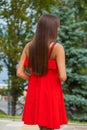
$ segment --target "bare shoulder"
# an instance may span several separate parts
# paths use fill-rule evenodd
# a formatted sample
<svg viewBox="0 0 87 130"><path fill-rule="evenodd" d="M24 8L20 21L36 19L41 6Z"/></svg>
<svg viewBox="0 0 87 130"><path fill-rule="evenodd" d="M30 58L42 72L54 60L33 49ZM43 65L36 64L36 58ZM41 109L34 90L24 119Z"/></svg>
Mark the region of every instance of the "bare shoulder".
<svg viewBox="0 0 87 130"><path fill-rule="evenodd" d="M64 53L64 49L63 45L59 44L61 43L56 43L54 47L55 51L55 55L56 53L58 56L58 53Z"/></svg>
<svg viewBox="0 0 87 130"><path fill-rule="evenodd" d="M28 49L31 43L32 42L28 42L25 46L25 49Z"/></svg>
<svg viewBox="0 0 87 130"><path fill-rule="evenodd" d="M55 47L56 50L64 49L63 45L59 44L61 43L56 43L54 47Z"/></svg>
<svg viewBox="0 0 87 130"><path fill-rule="evenodd" d="M24 50L25 52L28 57L29 51L29 47L31 43L32 42L29 42L25 45Z"/></svg>

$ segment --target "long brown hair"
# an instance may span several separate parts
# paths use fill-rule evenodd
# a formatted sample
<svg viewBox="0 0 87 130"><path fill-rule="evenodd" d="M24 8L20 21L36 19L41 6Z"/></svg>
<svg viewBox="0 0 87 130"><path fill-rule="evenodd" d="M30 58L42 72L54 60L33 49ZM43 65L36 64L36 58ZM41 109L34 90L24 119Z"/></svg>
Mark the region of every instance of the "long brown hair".
<svg viewBox="0 0 87 130"><path fill-rule="evenodd" d="M47 14L45 14L41 16L38 22L36 32L34 37L29 47L29 66L28 64L29 69L32 68L32 72L33 72L38 75L42 75L46 73L48 68L48 58L49 48L49 44L54 41L54 43L57 37L57 31L59 30L57 30L60 24L60 23L59 19L55 16Z"/></svg>

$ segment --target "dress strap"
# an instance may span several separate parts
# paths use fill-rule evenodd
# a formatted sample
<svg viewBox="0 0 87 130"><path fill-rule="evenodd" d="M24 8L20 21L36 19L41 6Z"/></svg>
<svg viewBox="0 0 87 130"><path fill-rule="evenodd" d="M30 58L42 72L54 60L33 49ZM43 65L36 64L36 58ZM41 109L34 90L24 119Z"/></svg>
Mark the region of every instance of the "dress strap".
<svg viewBox="0 0 87 130"><path fill-rule="evenodd" d="M53 42L50 47L49 54L49 58L50 58L52 51L54 47L55 43Z"/></svg>

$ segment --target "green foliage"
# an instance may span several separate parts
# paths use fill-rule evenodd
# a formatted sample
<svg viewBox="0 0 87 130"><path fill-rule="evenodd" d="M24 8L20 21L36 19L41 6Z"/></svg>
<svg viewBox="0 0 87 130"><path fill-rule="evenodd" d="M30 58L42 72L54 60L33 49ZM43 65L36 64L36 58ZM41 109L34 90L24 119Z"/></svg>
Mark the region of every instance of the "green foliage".
<svg viewBox="0 0 87 130"><path fill-rule="evenodd" d="M2 38L0 44L0 52L3 52L0 55L8 71L8 77L9 75L8 83L9 81L8 87L9 85L9 90L13 98L11 99L13 99L11 103L12 103L12 115L15 115L16 103L18 98L22 93L24 86L23 88L23 83L24 81L18 78L17 78L16 74L16 70L20 55L26 43L29 39L29 33L30 25L29 27L30 20L27 14L26 10L29 6L29 1L28 3L24 0L16 1L18 0L12 1L14 0L8 1L7 0L2 2L0 7L1 9L1 13L0 11L1 18L6 22L5 26L6 27L2 26L1 31ZM4 31L6 33L3 33L3 29Z"/></svg>
<svg viewBox="0 0 87 130"><path fill-rule="evenodd" d="M83 96L77 95L77 97L74 95L68 95L70 94L67 95L66 93L65 98L67 107L68 106L72 105L70 106L76 106L81 107L82 104L82 108L83 107L87 107L87 100L82 97ZM83 106L83 105L84 105L85 106Z"/></svg>
<svg viewBox="0 0 87 130"><path fill-rule="evenodd" d="M0 89L0 95L5 96L3 95L7 95L8 90L4 88Z"/></svg>
<svg viewBox="0 0 87 130"><path fill-rule="evenodd" d="M0 2L0 17L5 23L5 25L2 25L1 31L0 34L2 37L1 41L0 42L0 52L2 52L0 55L0 56L4 63L8 71L8 77L9 77L8 81L8 85L10 93L12 96L12 103L11 101L12 107L12 115L15 115L16 105L18 97L21 95L24 87L23 86L24 81L18 78L17 78L16 74L16 70L20 55L26 43L31 40L32 37L34 33L35 27L34 27L36 23L38 16L41 15L42 12L45 12L42 10L46 10L48 11L50 10L50 6L48 5L51 5L55 3L55 0L48 1L48 0L41 1L39 0L35 1L25 0L19 0L12 1L14 0L7 1L9 0L2 0L4 1Z"/></svg>
<svg viewBox="0 0 87 130"><path fill-rule="evenodd" d="M87 36L87 33L84 28L87 27L87 21L80 21L78 16L78 20L76 17L76 9L78 8L71 6L76 3L75 2L67 3L64 1L62 1L62 5L57 8L57 7L52 6L52 13L59 17L61 22L61 24L59 32L59 37L57 41L64 45L66 57L67 76L67 81L63 84L63 88L65 93L65 99L67 110L68 115L70 119L83 121L87 121L87 116L85 115L87 112L87 49L85 49L87 42L85 44L85 40ZM82 70L84 70L83 74L82 71ZM73 7L72 9L71 11L71 7ZM79 115L80 113L80 117L79 119Z"/></svg>

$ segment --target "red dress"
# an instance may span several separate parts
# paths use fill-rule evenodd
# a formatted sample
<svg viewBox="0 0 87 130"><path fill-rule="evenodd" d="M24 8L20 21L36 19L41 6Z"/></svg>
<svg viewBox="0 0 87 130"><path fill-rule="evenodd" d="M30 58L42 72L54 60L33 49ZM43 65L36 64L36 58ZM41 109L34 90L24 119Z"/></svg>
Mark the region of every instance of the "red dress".
<svg viewBox="0 0 87 130"><path fill-rule="evenodd" d="M60 81L59 82L58 71L56 61L56 60L49 59L48 62L48 71L45 75L41 76L37 76L36 74L32 74L30 77L30 78L28 86L28 91L26 97L24 108L22 119L24 121L24 125L25 124L33 125L36 124L40 126L44 126L48 128L53 128L55 129L60 128L60 125L65 124L67 124L67 119L65 107L64 102L64 100L62 88ZM27 66L28 64L28 59L26 58L24 62L24 66Z"/></svg>

